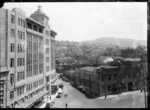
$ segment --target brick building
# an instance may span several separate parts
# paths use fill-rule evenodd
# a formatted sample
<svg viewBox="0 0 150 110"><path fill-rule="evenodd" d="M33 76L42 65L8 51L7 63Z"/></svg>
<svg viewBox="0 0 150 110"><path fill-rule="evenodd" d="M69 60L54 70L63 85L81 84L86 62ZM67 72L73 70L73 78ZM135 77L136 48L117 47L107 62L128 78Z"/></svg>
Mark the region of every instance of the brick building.
<svg viewBox="0 0 150 110"><path fill-rule="evenodd" d="M1 18L0 25L0 80L0 107L3 108L9 107L12 108L24 108L31 107L35 103L40 100L42 100L44 95L51 92L51 83L55 78L55 37L57 33L51 30L49 24L49 17L45 15L40 5L37 10L29 17L27 17L24 11L20 9L16 8L10 10L2 8L0 10L0 20Z"/></svg>

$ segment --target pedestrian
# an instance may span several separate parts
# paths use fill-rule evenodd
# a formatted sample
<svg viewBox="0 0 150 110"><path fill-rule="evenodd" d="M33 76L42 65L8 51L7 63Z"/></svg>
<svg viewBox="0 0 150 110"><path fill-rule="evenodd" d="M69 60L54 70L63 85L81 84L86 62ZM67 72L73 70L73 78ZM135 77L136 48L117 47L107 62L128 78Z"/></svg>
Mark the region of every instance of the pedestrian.
<svg viewBox="0 0 150 110"><path fill-rule="evenodd" d="M66 102L66 109L68 105L67 104Z"/></svg>

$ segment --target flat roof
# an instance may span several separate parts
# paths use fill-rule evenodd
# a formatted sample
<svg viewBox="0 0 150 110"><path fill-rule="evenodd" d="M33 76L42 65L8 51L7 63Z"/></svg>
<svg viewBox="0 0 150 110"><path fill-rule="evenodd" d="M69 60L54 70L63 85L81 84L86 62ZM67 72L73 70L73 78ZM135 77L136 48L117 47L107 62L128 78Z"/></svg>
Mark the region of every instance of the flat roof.
<svg viewBox="0 0 150 110"><path fill-rule="evenodd" d="M102 65L104 66L99 66L95 68L98 69L103 69L101 68L107 69L111 69L120 68L118 66L114 66L106 65Z"/></svg>
<svg viewBox="0 0 150 110"><path fill-rule="evenodd" d="M93 72L95 68L95 67L88 66L86 67L80 68L80 70L85 70L86 71Z"/></svg>

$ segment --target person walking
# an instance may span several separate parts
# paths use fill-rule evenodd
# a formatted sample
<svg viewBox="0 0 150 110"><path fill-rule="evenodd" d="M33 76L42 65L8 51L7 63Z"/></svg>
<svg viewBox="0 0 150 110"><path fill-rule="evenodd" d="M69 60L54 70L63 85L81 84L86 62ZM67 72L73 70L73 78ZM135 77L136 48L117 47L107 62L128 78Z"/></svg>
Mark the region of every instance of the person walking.
<svg viewBox="0 0 150 110"><path fill-rule="evenodd" d="M67 104L66 102L66 109L68 105Z"/></svg>

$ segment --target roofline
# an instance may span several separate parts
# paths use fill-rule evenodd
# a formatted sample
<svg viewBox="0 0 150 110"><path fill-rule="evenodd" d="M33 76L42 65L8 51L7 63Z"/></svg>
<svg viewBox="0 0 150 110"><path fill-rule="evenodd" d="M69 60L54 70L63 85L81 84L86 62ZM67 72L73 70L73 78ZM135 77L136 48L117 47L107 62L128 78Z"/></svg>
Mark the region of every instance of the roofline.
<svg viewBox="0 0 150 110"><path fill-rule="evenodd" d="M43 27L44 28L46 27L42 24L33 19L29 17L28 17L25 19L33 22Z"/></svg>

